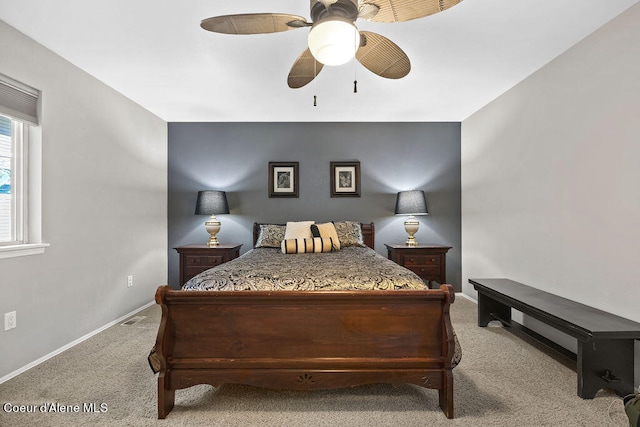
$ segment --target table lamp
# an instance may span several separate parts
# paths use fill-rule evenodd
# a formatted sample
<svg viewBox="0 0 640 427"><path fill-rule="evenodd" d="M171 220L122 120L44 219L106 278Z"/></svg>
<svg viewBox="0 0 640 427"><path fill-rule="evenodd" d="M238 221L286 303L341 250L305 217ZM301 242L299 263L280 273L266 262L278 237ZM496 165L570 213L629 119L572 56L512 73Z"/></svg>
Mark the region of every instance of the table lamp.
<svg viewBox="0 0 640 427"><path fill-rule="evenodd" d="M404 222L405 229L408 234L408 240L404 243L408 246L417 246L418 244L414 236L419 227L419 222L415 219L414 215L428 215L425 193L421 190L413 190L411 191L402 191L397 193L395 212L396 215L409 215L408 219Z"/></svg>
<svg viewBox="0 0 640 427"><path fill-rule="evenodd" d="M211 247L215 247L219 245L219 243L216 236L221 227L220 221L216 218L215 214L229 214L229 209L225 191L213 191L209 190L207 191L199 191L198 193L195 211L195 215L211 215L205 223L205 227L210 236L207 246Z"/></svg>

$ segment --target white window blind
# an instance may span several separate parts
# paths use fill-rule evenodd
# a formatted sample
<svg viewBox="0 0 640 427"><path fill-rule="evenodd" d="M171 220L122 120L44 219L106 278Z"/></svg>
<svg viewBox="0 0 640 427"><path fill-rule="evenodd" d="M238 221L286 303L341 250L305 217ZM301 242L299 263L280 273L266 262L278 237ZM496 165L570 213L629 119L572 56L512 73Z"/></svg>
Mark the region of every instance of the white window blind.
<svg viewBox="0 0 640 427"><path fill-rule="evenodd" d="M40 95L39 91L14 80L7 76L0 74L0 113L21 121L24 121L33 124L38 125L38 100Z"/></svg>

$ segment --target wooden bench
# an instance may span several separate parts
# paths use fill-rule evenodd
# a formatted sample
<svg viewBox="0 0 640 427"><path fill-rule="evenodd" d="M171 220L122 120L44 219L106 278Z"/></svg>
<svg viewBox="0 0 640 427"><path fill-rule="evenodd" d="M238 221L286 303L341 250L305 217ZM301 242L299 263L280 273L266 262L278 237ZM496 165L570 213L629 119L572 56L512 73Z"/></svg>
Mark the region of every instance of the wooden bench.
<svg viewBox="0 0 640 427"><path fill-rule="evenodd" d="M549 341L511 319L511 307L577 339L578 347L577 355L572 355L577 363L577 393L581 398L592 399L601 388L614 389L619 395L633 394L634 380L634 339L640 339L640 323L635 322L549 293L508 279L469 279L469 283L473 285L478 294L478 326L485 327L491 320L499 320L505 325L514 327L550 345Z"/></svg>

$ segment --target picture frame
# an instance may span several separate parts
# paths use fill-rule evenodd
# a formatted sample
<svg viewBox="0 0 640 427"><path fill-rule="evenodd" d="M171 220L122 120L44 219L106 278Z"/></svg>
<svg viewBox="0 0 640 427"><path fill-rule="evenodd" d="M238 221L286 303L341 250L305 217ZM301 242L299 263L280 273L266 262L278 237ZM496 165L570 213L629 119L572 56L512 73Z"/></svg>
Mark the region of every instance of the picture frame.
<svg viewBox="0 0 640 427"><path fill-rule="evenodd" d="M270 198L283 197L299 197L299 162L269 162L269 182L268 193Z"/></svg>
<svg viewBox="0 0 640 427"><path fill-rule="evenodd" d="M360 161L330 161L331 185L331 197L360 197Z"/></svg>

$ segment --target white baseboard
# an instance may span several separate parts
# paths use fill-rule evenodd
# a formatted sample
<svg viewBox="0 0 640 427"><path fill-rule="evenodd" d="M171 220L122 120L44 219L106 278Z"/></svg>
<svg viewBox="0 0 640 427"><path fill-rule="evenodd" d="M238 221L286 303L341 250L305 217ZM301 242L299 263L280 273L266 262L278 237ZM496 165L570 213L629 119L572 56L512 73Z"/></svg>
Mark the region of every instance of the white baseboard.
<svg viewBox="0 0 640 427"><path fill-rule="evenodd" d="M22 367L15 371L10 373L5 376L0 378L0 384L1 384L32 368L61 353L88 339L109 328L110 327L120 323L137 313L155 304L155 301L151 301L143 306L93 331L54 351Z"/></svg>
<svg viewBox="0 0 640 427"><path fill-rule="evenodd" d="M476 304L478 303L478 301L472 297L465 294L465 293L460 292L455 294L457 295L455 296L461 296L470 301Z"/></svg>

